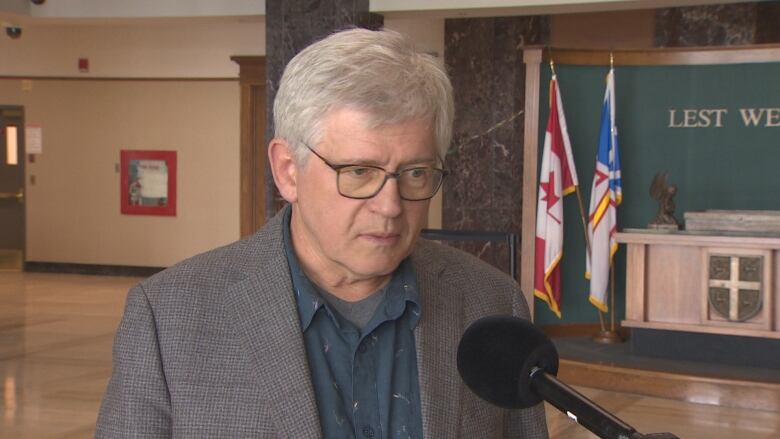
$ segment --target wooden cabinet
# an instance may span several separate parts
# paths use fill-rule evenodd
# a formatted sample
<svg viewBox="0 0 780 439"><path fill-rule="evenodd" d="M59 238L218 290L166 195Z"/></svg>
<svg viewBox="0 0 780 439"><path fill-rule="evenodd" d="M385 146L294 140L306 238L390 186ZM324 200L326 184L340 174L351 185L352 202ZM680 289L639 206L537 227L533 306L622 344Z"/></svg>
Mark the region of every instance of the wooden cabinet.
<svg viewBox="0 0 780 439"><path fill-rule="evenodd" d="M780 237L720 236L685 233L656 233L639 231L618 233L618 242L627 245L626 292L626 318L622 325L627 327L762 337L780 339L778 324L780 317Z"/></svg>

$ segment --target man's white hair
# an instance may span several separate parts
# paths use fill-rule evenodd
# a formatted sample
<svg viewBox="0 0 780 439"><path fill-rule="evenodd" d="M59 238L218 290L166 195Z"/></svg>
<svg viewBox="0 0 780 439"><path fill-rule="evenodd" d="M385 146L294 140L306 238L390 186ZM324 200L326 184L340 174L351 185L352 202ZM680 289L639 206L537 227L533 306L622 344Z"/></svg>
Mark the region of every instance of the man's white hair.
<svg viewBox="0 0 780 439"><path fill-rule="evenodd" d="M371 127L404 122L412 119L429 118L432 122L437 150L443 157L450 146L454 113L454 104L451 83L446 73L433 56L417 52L408 38L394 31L373 31L362 29L353 29L333 34L309 46L295 56L285 68L274 104L275 136L287 140L297 159L302 160L308 156L308 149L302 144L314 145L321 140L321 124L331 109L352 108L367 112L370 116Z"/></svg>

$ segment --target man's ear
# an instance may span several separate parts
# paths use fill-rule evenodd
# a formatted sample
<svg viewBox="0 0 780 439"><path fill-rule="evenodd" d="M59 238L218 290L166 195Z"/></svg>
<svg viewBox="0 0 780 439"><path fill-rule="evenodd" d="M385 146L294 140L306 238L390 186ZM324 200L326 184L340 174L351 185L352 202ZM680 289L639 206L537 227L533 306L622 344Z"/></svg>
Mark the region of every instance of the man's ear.
<svg viewBox="0 0 780 439"><path fill-rule="evenodd" d="M268 157L274 180L281 196L288 202L292 204L297 201L297 183L298 169L291 148L286 140L278 138L271 139L268 149Z"/></svg>

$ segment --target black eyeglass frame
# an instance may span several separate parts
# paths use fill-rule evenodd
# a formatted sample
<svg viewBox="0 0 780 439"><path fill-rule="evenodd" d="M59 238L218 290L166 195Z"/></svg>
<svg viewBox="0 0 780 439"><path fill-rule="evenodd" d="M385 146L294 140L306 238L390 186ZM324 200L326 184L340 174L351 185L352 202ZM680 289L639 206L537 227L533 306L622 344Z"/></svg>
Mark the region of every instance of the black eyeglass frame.
<svg viewBox="0 0 780 439"><path fill-rule="evenodd" d="M304 146L329 167L337 173L337 189L340 195L352 199L370 199L377 195L382 189L389 178L395 178L397 181L403 173L411 170L429 168L441 172L442 176L437 186L429 197L411 199L403 196L399 188L399 196L402 200L411 201L422 201L431 199L437 194L449 172L448 170L431 166L420 166L404 169L397 172L391 172L381 167L372 165L360 164L334 164L322 156L318 153L306 143L301 142ZM350 167L362 167L380 170L385 173L385 177L375 192L370 195L361 197L346 195L342 192L339 186L339 179L341 175L341 170ZM438 157L442 164L444 160Z"/></svg>

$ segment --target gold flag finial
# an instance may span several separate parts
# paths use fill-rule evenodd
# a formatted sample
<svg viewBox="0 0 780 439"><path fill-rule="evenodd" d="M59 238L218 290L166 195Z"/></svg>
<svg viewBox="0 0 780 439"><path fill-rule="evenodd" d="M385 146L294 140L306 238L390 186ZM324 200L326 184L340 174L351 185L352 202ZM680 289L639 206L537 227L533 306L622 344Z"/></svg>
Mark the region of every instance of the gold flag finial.
<svg viewBox="0 0 780 439"><path fill-rule="evenodd" d="M610 52L610 67L611 69L614 68L614 57L613 52Z"/></svg>
<svg viewBox="0 0 780 439"><path fill-rule="evenodd" d="M547 48L549 56L549 63L551 71L552 76L555 77L556 75L555 66L553 58L552 47L548 46L547 47Z"/></svg>

